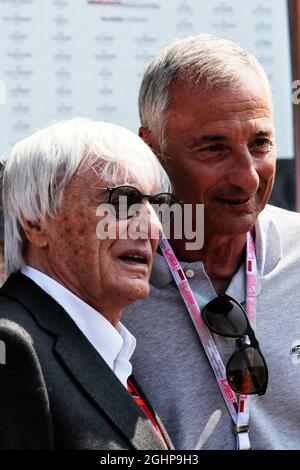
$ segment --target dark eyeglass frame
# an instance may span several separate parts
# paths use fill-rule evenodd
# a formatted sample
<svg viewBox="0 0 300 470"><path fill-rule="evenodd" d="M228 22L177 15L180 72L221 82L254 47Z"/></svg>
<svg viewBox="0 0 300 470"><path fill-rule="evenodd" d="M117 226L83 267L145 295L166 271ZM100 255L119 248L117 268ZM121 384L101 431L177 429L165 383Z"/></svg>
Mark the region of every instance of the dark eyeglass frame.
<svg viewBox="0 0 300 470"><path fill-rule="evenodd" d="M228 382L231 388L238 394L255 395L262 395L266 392L268 381L268 369L266 361L260 349L259 344L254 331L250 323L246 312L242 305L236 300L226 294L221 294L206 305L202 311L202 316L205 323L209 330L218 335L225 337L233 338L237 340L238 349L230 357L226 366L226 373ZM246 322L246 328L243 332L234 334L233 332L229 334L213 327L209 322L207 313L211 305L217 301L219 302L223 299L234 303L239 309L241 313L245 318ZM234 372L229 370L230 366L234 358L236 358L238 354L242 354L244 357L245 363L248 363L247 369L248 370L254 385L256 385L256 389L252 391L239 390L230 375ZM253 373L253 369L245 352L252 347L259 355L264 367L264 375L265 379L263 383L259 384L257 379ZM247 335L251 344L243 344L241 340ZM220 315L225 315L224 311L216 312Z"/></svg>
<svg viewBox="0 0 300 470"><path fill-rule="evenodd" d="M170 206L174 204L181 204L182 202L175 197L173 193L165 192L160 193L153 195L149 195L141 193L138 189L133 186L127 185L121 185L113 187L84 186L82 185L68 185L67 188L91 189L106 190L109 194L109 198L108 203L112 205L118 210L117 204L113 202L113 197L116 192L122 190L130 190L132 196L132 192L136 192L137 198L134 204L141 204L144 199L148 200L151 205L156 204L155 200L158 200L164 196L169 197L173 203L169 204L166 202L164 202ZM132 218L135 214L129 215L127 211L127 217L124 218L127 219ZM120 211L116 210L117 219L119 219L118 213ZM123 196L128 196L128 194L124 194ZM158 205L162 205L161 201ZM122 196L122 194L119 195Z"/></svg>

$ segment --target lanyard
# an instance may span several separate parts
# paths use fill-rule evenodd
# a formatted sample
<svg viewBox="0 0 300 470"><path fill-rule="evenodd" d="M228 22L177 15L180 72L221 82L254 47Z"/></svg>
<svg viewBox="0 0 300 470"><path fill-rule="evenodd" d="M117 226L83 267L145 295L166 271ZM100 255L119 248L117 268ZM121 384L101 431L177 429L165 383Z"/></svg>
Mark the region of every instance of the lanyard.
<svg viewBox="0 0 300 470"><path fill-rule="evenodd" d="M226 370L218 351L213 338L210 332L203 321L200 309L192 290L169 242L163 233L160 240L160 248L172 274L199 336L207 356L212 367L221 392L229 412L233 421L237 439L237 449L242 450L247 450L251 449L248 432L250 409L250 396L246 395L239 395L238 399L235 394L228 384L226 376ZM256 318L256 288L257 268L254 243L250 231L247 235L246 276L246 311L252 328L255 328Z"/></svg>

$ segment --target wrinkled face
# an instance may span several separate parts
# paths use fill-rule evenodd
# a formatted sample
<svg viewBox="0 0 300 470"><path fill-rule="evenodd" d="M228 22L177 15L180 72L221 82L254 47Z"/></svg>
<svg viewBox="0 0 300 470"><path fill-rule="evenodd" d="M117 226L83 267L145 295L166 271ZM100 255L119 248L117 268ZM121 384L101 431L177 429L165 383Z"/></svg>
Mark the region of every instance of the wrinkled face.
<svg viewBox="0 0 300 470"><path fill-rule="evenodd" d="M102 240L96 235L96 228L101 219L96 213L97 207L108 200L108 192L104 189L90 189L66 187L64 194L62 204L56 217L48 222L47 227L48 251L48 260L51 265L51 269L57 279L62 281L64 285L103 314L110 315L114 309L122 308L137 299L145 298L150 288L148 283L153 259L157 246L160 229L160 224L152 208L148 202L143 203L139 220L145 220L144 229L148 227L142 238L134 240L125 236L131 224L135 223L135 218L120 221L114 220L116 237ZM95 175L93 174L75 177L69 182L69 186L94 186L106 188L111 185L104 181L95 181ZM132 182L141 192L151 194L151 187L143 188ZM154 238L150 238L150 232Z"/></svg>
<svg viewBox="0 0 300 470"><path fill-rule="evenodd" d="M268 200L272 189L275 172L275 149L271 105L268 93L252 71L241 78L240 90L207 92L199 85L180 82L173 83L171 87L171 98L170 115L167 120L165 131L166 145L163 151L167 158L167 169L178 198L189 203L204 203L205 223L206 236L210 234L223 234L232 235L245 233L251 229Z"/></svg>

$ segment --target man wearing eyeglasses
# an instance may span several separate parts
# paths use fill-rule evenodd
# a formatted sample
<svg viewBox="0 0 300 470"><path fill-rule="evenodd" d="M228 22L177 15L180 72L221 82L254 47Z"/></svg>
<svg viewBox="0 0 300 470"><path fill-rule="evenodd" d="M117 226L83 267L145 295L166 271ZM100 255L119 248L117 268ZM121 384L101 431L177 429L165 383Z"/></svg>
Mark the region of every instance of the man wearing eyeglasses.
<svg viewBox="0 0 300 470"><path fill-rule="evenodd" d="M167 175L152 152L139 137L116 125L79 118L60 122L41 130L14 146L6 162L3 180L3 203L5 218L6 263L9 277L0 290L0 342L4 347L5 356L0 365L0 449L80 449L107 450L144 449L163 450L172 447L159 419L132 377L131 356L135 348L135 339L120 321L123 309L130 303L148 295L150 272L162 225L149 202L167 204L172 201ZM139 214L127 213L121 204L124 198L139 207ZM114 236L110 237L98 226L104 218ZM110 218L104 216L107 208Z"/></svg>
<svg viewBox="0 0 300 470"><path fill-rule="evenodd" d="M140 135L155 152L169 174L176 196L185 204L204 204L204 243L201 249L189 250L186 238L168 240L162 238L151 276L151 294L142 304L138 303L128 308L124 321L140 341L133 360L136 374L164 422L177 449L300 449L300 414L299 410L300 366L297 360L300 344L300 299L298 282L300 266L299 249L300 215L266 205L274 183L276 152L271 91L265 72L255 58L235 43L205 34L179 40L162 51L146 70L140 90L139 105L141 122Z"/></svg>

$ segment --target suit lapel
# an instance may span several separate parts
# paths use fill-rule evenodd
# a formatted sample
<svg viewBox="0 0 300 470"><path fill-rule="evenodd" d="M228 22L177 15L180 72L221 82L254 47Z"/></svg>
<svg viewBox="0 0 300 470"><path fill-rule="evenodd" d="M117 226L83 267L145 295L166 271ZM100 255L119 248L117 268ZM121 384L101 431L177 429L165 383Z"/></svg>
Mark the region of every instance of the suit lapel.
<svg viewBox="0 0 300 470"><path fill-rule="evenodd" d="M55 350L70 372L78 382L107 416L118 428L123 435L132 445L135 449L165 449L160 439L150 421L139 408L116 376L112 372L103 359L84 337L72 320L67 316L63 316L61 327Z"/></svg>
<svg viewBox="0 0 300 470"><path fill-rule="evenodd" d="M163 450L164 446L150 421L136 404L130 395L102 358L84 336L73 321L60 305L50 297L32 281L27 277L21 274L13 274L3 287L1 293L21 303L36 319L40 326L56 334L57 338L55 346L55 352L71 374L99 408L118 429L125 439L129 441L134 448L147 450L154 449Z"/></svg>

